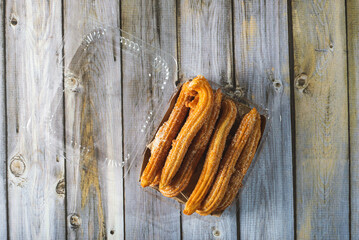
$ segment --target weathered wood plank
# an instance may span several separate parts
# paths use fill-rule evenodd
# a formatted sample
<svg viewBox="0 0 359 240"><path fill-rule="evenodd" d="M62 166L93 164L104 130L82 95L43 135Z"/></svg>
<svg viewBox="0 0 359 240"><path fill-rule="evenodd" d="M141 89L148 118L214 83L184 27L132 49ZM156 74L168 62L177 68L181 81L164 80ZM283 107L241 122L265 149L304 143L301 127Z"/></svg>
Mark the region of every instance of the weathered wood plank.
<svg viewBox="0 0 359 240"><path fill-rule="evenodd" d="M294 53L295 97L296 151L296 217L297 237L301 239L349 239L349 205L348 118L347 71L346 44L345 1L293 1L292 8Z"/></svg>
<svg viewBox="0 0 359 240"><path fill-rule="evenodd" d="M227 87L233 85L233 77L232 30L232 17L231 2L223 0L219 1L198 1L184 0L179 2L178 9L178 42L179 66L180 72L190 77L201 74L210 80ZM197 215L190 216L182 215L182 233L183 239L209 239L219 235L221 239L236 239L237 235L236 212L236 206L234 206L220 218L214 217L201 217Z"/></svg>
<svg viewBox="0 0 359 240"><path fill-rule="evenodd" d="M236 87L249 99L269 109L270 119L267 124L271 127L271 131L267 138L259 159L253 167L239 200L240 208L239 213L240 239L294 239L293 192L292 161L290 98L289 58L287 16L287 1L268 1L258 0L252 1L234 0L234 7L234 49Z"/></svg>
<svg viewBox="0 0 359 240"><path fill-rule="evenodd" d="M172 200L164 199L160 194L150 190L142 189L138 182L141 166L141 156L134 160L135 162L125 178L125 235L126 239L180 239L180 221L179 204ZM166 51L175 56L176 54L176 34L175 1L165 1L125 0L121 2L121 25L122 29L152 45ZM122 63L123 71L123 109L124 131L124 145L128 146L126 154L137 147L133 136L141 133L137 128L143 124L147 114L149 114L145 106L148 100L157 109L156 103L160 101L161 96L157 85L151 77L155 73L147 71L149 61L154 61L145 55L141 56L141 62L136 61L137 56L123 55ZM152 129L156 126L147 126ZM172 201L172 205L167 203ZM128 168L124 169L127 173Z"/></svg>
<svg viewBox="0 0 359 240"><path fill-rule="evenodd" d="M8 159L9 235L9 239L65 239L65 209L63 189L60 183L64 177L64 161L51 145L52 137L59 139L60 144L64 134L60 131L50 134L48 130L48 120L52 118L54 126L62 126L62 112L53 113L51 100L59 101L59 95L55 95L62 82L62 69L58 67L62 53L57 51L62 39L61 28L61 1L6 1L5 24L6 40L6 61L7 123Z"/></svg>
<svg viewBox="0 0 359 240"><path fill-rule="evenodd" d="M0 220L1 224L0 225L0 239L7 239L7 190L6 177L7 179L6 170L7 163L6 156L6 144L7 140L6 131L6 106L5 102L6 98L5 91L5 83L4 58L4 47L3 49L4 43L4 20L2 17L0 20L0 27L1 31L0 35L0 46L2 46L0 49L0 94L0 155L0 211L1 215ZM4 2L0 0L0 12L3 13L4 11Z"/></svg>
<svg viewBox="0 0 359 240"><path fill-rule="evenodd" d="M90 43L87 52L97 50L95 54L80 64L84 71L76 72L76 69L71 69L67 74L75 73L74 83L67 77L65 81L70 84L66 90L65 122L66 126L67 156L66 167L67 175L67 201L68 239L124 239L122 171L121 165L122 159L121 92L121 81L117 79L121 76L120 51L113 46L120 40L109 33L103 36L105 44ZM64 36L73 36L77 38L66 38L65 47L65 67L69 64L83 37L100 23L118 28L119 12L119 3L115 1L64 1ZM71 84L78 84L81 89L79 92L72 91Z"/></svg>
<svg viewBox="0 0 359 240"><path fill-rule="evenodd" d="M351 220L351 239L359 239L359 187L359 117L358 113L359 105L359 36L359 1L353 0L347 0L347 26L348 60L349 97L350 137L350 186L351 194L350 192Z"/></svg>

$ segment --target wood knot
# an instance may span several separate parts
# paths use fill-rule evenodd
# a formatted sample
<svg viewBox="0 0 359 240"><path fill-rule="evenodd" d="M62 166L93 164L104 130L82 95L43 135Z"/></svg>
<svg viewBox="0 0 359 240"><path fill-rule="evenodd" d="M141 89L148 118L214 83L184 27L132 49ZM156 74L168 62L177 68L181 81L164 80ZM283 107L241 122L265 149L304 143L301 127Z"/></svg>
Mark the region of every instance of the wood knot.
<svg viewBox="0 0 359 240"><path fill-rule="evenodd" d="M219 237L220 235L220 231L215 229L215 230L212 231L213 236L215 237Z"/></svg>
<svg viewBox="0 0 359 240"><path fill-rule="evenodd" d="M22 156L23 155L18 155L13 157L10 163L10 170L13 175L17 177L20 177L25 171L26 167L25 162Z"/></svg>
<svg viewBox="0 0 359 240"><path fill-rule="evenodd" d="M81 224L81 219L79 215L77 214L72 214L70 217L70 223L73 229L74 228L79 228Z"/></svg>
<svg viewBox="0 0 359 240"><path fill-rule="evenodd" d="M81 92L81 84L79 78L72 74L70 74L65 77L65 89L67 89L73 92Z"/></svg>
<svg viewBox="0 0 359 240"><path fill-rule="evenodd" d="M297 89L303 91L306 87L307 89L308 83L308 76L304 73L302 73L296 77L295 80L295 85Z"/></svg>
<svg viewBox="0 0 359 240"><path fill-rule="evenodd" d="M62 179L57 183L56 190L56 192L59 194L65 194L65 181L66 180Z"/></svg>
<svg viewBox="0 0 359 240"><path fill-rule="evenodd" d="M10 23L12 26L16 26L18 23L18 21L15 15L13 14L11 14L10 19Z"/></svg>
<svg viewBox="0 0 359 240"><path fill-rule="evenodd" d="M279 80L273 80L272 83L273 81L273 86L276 91L279 91L281 89L282 85L281 81Z"/></svg>

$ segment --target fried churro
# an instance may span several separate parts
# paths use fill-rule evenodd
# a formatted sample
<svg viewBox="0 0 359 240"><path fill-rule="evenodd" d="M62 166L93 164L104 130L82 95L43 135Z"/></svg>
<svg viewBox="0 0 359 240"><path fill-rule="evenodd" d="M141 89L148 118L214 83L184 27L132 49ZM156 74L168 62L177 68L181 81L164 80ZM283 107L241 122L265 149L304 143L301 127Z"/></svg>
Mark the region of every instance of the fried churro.
<svg viewBox="0 0 359 240"><path fill-rule="evenodd" d="M207 215L213 212L220 204L226 192L228 184L234 171L234 168L239 157L242 151L253 131L255 125L259 118L259 114L254 107L250 112L245 115L238 129L235 134L233 139L228 147L220 164L219 170L213 185L209 193L201 204L200 208L195 211L201 215Z"/></svg>
<svg viewBox="0 0 359 240"><path fill-rule="evenodd" d="M181 166L180 169L175 176L170 184L160 189L160 191L164 196L169 197L173 197L177 195L187 187L200 159L201 159L204 153L209 142L211 136L220 111L222 98L222 93L219 88L214 95L214 105L210 116L197 135L190 146Z"/></svg>
<svg viewBox="0 0 359 240"><path fill-rule="evenodd" d="M216 175L218 168L225 146L227 137L232 126L236 118L237 110L236 106L234 102L228 99L224 99L222 102L220 118L218 123L217 123L215 132L213 136L208 150L203 168L199 179L194 189L185 205L184 214L191 215L200 205L202 201L205 197Z"/></svg>
<svg viewBox="0 0 359 240"><path fill-rule="evenodd" d="M173 140L177 135L181 128L182 124L185 119L189 109L186 105L191 101L192 97L188 87L190 83L185 83L182 87L180 94L177 100L176 104L171 113L168 120L161 126L156 135L151 147L151 156L147 165L142 174L141 179L141 186L146 187L150 185L153 181L158 173L162 168L165 161Z"/></svg>
<svg viewBox="0 0 359 240"><path fill-rule="evenodd" d="M232 203L236 196L242 184L243 179L255 155L258 144L261 137L261 120L259 115L255 124L253 132L250 136L247 143L244 148L235 166L235 169L231 177L225 194L221 202L217 208L216 212L222 211L228 207Z"/></svg>
<svg viewBox="0 0 359 240"><path fill-rule="evenodd" d="M202 76L199 75L190 82L188 86L189 91L195 96L194 104L191 103L187 106L194 107L192 112L187 119L175 140L173 142L172 148L169 153L164 166L162 170L160 182L160 188L164 188L165 186L169 185L171 181L178 171L181 165L187 151L192 141L205 122L209 116L212 110L214 100L213 97L213 91L207 80Z"/></svg>

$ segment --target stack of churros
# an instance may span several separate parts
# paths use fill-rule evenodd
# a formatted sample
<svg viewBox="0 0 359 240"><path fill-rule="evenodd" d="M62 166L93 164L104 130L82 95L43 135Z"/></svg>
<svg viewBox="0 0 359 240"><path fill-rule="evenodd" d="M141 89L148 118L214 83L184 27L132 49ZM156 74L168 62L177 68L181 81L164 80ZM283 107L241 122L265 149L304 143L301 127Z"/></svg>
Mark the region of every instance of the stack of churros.
<svg viewBox="0 0 359 240"><path fill-rule="evenodd" d="M245 114L238 127L235 123L239 116L236 103L231 99L223 94L219 88L214 92L209 83L203 76L199 75L191 81L183 84L175 105L166 122L165 121L159 129L150 147L151 155L146 166L141 175L141 187L151 186L157 188L165 197L176 197L189 187L190 183L195 185L185 204L184 213L190 215L196 212L201 215L207 215L221 212L233 202L242 184L243 179L253 159L262 134L261 127L261 117L255 108ZM200 171L200 177L192 182L195 171ZM229 137L230 132L234 132L234 136Z"/></svg>

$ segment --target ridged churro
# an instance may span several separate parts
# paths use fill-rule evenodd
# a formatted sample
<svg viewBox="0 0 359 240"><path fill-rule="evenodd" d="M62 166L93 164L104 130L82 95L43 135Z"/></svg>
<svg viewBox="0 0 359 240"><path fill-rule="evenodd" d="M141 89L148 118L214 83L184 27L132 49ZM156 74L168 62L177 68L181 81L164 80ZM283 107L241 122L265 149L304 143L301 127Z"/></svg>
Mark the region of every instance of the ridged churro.
<svg viewBox="0 0 359 240"><path fill-rule="evenodd" d="M201 204L200 208L196 212L202 215L207 215L213 212L220 204L226 192L228 184L232 175L234 171L234 167L241 153L249 138L253 131L255 125L260 115L254 107L250 112L245 115L238 129L235 134L233 139L227 149L221 161L218 173L215 180L213 185L209 193Z"/></svg>
<svg viewBox="0 0 359 240"><path fill-rule="evenodd" d="M171 181L178 171L181 165L187 151L192 141L205 122L209 116L212 110L214 100L213 97L213 91L207 80L202 76L199 75L190 82L188 86L189 91L195 95L195 104L187 104L191 107L194 107L192 114L190 114L175 140L173 142L172 148L169 153L164 166L162 170L160 184L160 188L164 188L165 186L169 185Z"/></svg>
<svg viewBox="0 0 359 240"><path fill-rule="evenodd" d="M153 181L150 185L150 186L154 187L159 185L161 175L161 171L159 171L155 177Z"/></svg>
<svg viewBox="0 0 359 240"><path fill-rule="evenodd" d="M222 211L228 207L232 203L236 196L242 184L243 179L255 155L258 144L261 137L261 121L260 116L257 116L257 120L255 124L254 129L248 140L248 141L243 150L235 166L235 169L231 177L225 194L221 202L215 211L217 212Z"/></svg>
<svg viewBox="0 0 359 240"><path fill-rule="evenodd" d="M185 205L184 214L191 215L200 205L202 201L205 197L216 175L225 146L227 137L232 126L236 118L237 110L236 106L234 102L228 99L224 99L222 102L220 118L213 136L208 150L203 168L199 179L194 189Z"/></svg>
<svg viewBox="0 0 359 240"><path fill-rule="evenodd" d="M204 153L209 142L211 136L220 111L222 98L222 93L219 88L214 95L214 105L212 109L211 114L195 138L190 146L181 166L180 169L175 176L170 184L160 189L162 194L167 197L173 197L177 195L187 187L200 159L201 159Z"/></svg>
<svg viewBox="0 0 359 240"><path fill-rule="evenodd" d="M173 140L177 135L181 128L182 124L185 119L189 109L186 105L191 101L192 97L188 88L189 83L185 83L182 87L180 94L174 107L170 115L168 120L164 123L158 131L152 144L151 149L151 156L147 165L142 174L141 179L141 186L146 187L150 185L153 181L158 173L162 168L165 161Z"/></svg>

